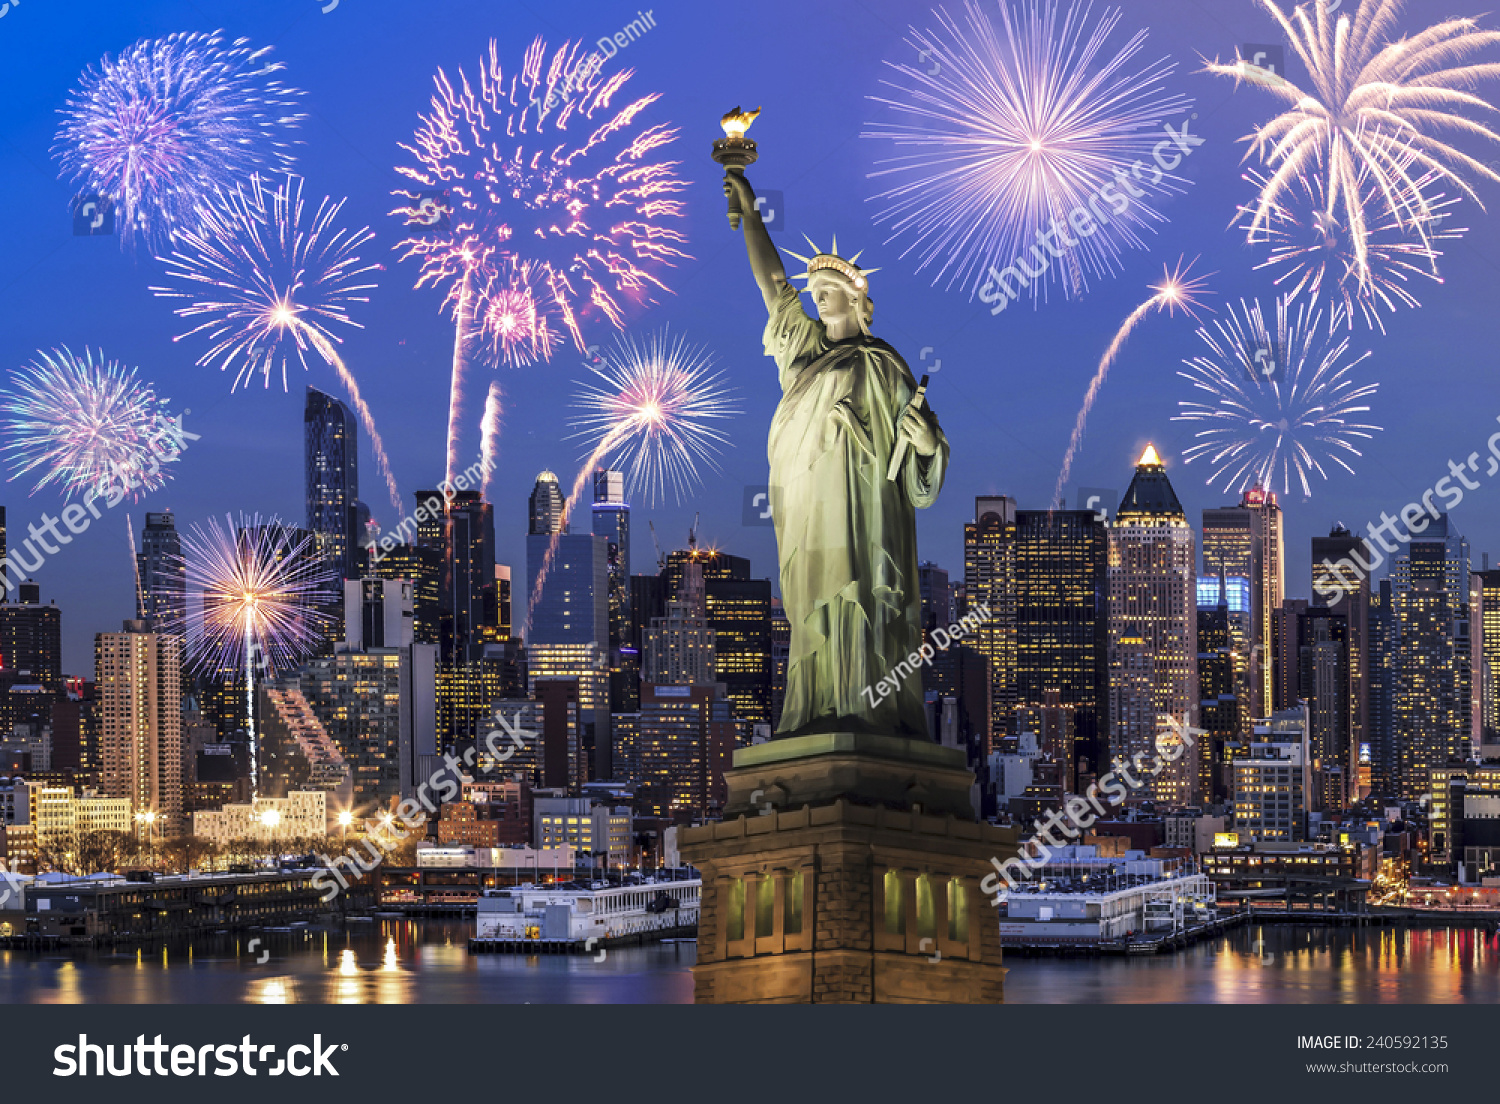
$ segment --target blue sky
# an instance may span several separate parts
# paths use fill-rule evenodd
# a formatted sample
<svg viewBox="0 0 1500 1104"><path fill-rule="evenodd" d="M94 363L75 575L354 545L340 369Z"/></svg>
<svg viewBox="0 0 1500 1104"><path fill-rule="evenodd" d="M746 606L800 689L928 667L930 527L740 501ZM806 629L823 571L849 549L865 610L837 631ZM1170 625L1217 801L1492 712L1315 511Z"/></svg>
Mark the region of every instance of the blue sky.
<svg viewBox="0 0 1500 1104"><path fill-rule="evenodd" d="M757 575L775 575L772 530L742 525L742 488L765 481L765 435L779 394L772 364L760 351L764 310L747 269L741 239L728 229L717 167L708 156L720 113L737 104L764 108L753 132L762 152L751 182L785 193L788 230L777 242L797 249L801 233L866 251L877 308L874 329L921 371L920 350L941 363L928 393L953 448L943 499L919 517L921 554L962 575L962 529L979 494L1009 493L1028 509L1046 505L1082 395L1104 346L1168 261L1200 255L1218 306L1273 290L1254 253L1228 225L1246 197L1240 139L1272 110L1268 96L1198 72L1202 59L1278 38L1270 18L1249 2L1131 0L1122 26L1150 32L1144 59L1164 55L1178 62L1167 88L1194 97L1204 145L1183 167L1193 186L1161 208L1168 219L1146 249L1125 254L1122 272L1078 298L991 314L964 289L933 287L874 224L872 167L883 148L859 134L882 110L872 103L887 61L910 61L906 27L933 25L928 3L762 0L753 7L683 2L655 4L653 29L609 63L636 70L630 88L663 93L651 116L681 128L671 154L691 183L685 227L692 256L666 278L675 292L630 319L632 331L669 326L711 349L742 407L717 473L682 503L637 511L633 570L652 568L649 517L668 548L680 545L699 510L701 540L750 557ZM147 509L173 508L184 526L232 510L302 518L302 403L305 384L342 394L330 368L292 375L290 388L230 393L230 377L194 364L202 346L173 340L182 325L147 288L161 279L159 262L122 253L116 239L72 236L70 195L49 152L62 102L85 66L142 38L218 29L273 48L287 83L307 91L297 162L311 196L348 197L346 220L376 231L367 256L385 267L346 347L407 495L441 480L452 330L431 290L413 290L414 269L394 259L398 227L388 215L397 162L440 68L472 67L493 37L511 65L535 36L593 42L620 29L640 8L612 3L343 0L326 15L317 0L102 3L65 1L16 5L0 21L0 207L9 212L0 241L0 373L27 362L39 348L91 346L140 369L197 434L169 487L132 508L137 530ZM1397 313L1384 336L1356 329L1356 347L1373 350L1359 374L1380 384L1371 419L1384 426L1351 476L1335 469L1308 501L1287 497L1288 595L1309 595L1308 540L1338 519L1357 529L1417 497L1499 429L1500 393L1492 381L1500 324L1493 297L1499 253L1495 222L1469 202L1457 222L1472 229L1444 258L1444 283L1421 288L1422 309ZM1200 347L1191 320L1158 315L1143 321L1103 389L1070 485L1123 490L1148 439L1161 451L1190 517L1231 497L1205 487L1206 468L1179 461L1191 431L1170 418L1189 390L1175 372ZM472 423L493 370L507 396L494 498L500 559L523 569L527 494L543 467L570 481L582 457L568 435L569 397L585 369L566 346L546 365L473 371ZM131 567L122 506L58 553L37 573L44 597L63 607L65 668L91 675L92 636L131 615ZM1476 554L1500 549L1500 486L1485 484L1454 513ZM19 481L0 487L13 537L62 501ZM362 493L381 521L395 523L366 448ZM614 331L595 321L585 339L608 344ZM1485 203L1500 202L1500 186L1480 184ZM1480 14L1482 6L1458 0L1453 13ZM1415 31L1424 5L1401 24Z"/></svg>

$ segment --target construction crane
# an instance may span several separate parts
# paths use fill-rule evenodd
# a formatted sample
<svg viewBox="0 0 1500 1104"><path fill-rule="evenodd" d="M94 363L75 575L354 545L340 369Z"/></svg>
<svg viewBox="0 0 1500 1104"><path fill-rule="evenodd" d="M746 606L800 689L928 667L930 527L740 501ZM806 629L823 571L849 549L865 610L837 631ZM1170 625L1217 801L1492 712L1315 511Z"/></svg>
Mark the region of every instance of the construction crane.
<svg viewBox="0 0 1500 1104"><path fill-rule="evenodd" d="M665 569L666 563L666 558L662 551L660 543L654 527L654 522L648 519L648 523L657 555L658 571Z"/></svg>

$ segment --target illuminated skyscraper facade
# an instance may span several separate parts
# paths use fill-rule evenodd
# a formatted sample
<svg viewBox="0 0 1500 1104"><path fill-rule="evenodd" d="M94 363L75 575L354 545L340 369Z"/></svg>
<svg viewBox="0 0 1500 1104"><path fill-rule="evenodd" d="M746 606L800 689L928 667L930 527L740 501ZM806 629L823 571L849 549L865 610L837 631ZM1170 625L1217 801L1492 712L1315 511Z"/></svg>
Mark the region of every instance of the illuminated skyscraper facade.
<svg viewBox="0 0 1500 1104"><path fill-rule="evenodd" d="M106 796L130 799L133 814L152 815L154 831L164 839L182 830L183 785L182 716L181 706L182 642L178 637L150 632L143 621L126 621L122 632L95 635L96 698L99 722L100 789Z"/></svg>
<svg viewBox="0 0 1500 1104"><path fill-rule="evenodd" d="M1395 639L1394 674L1391 701L1397 795L1407 800L1417 800L1427 792L1429 768L1472 756L1471 649L1469 616L1470 562L1468 542L1452 528L1448 515L1441 515L1411 540L1403 553L1394 557L1391 574Z"/></svg>
<svg viewBox="0 0 1500 1104"><path fill-rule="evenodd" d="M1244 492L1240 504L1202 511L1203 574L1241 576L1251 580L1252 610L1252 634L1247 687L1250 694L1249 708L1252 717L1268 716L1274 697L1271 652L1272 618L1283 602L1285 573L1282 513L1275 494L1257 486Z"/></svg>
<svg viewBox="0 0 1500 1104"><path fill-rule="evenodd" d="M1187 804L1199 799L1201 740L1178 747L1166 718L1196 726L1200 701L1198 681L1196 540L1154 447L1147 446L1108 533L1109 748L1113 757L1150 764L1165 748L1175 751L1175 757L1145 785L1139 795L1174 804Z"/></svg>
<svg viewBox="0 0 1500 1104"><path fill-rule="evenodd" d="M1006 604L1013 614L1015 650L1015 695L1018 708L1043 706L1054 693L1057 704L1073 710L1073 757L1063 763L1070 783L1079 768L1096 775L1106 751L1099 721L1108 701L1108 540L1106 523L1093 511L1016 511L1013 598Z"/></svg>
<svg viewBox="0 0 1500 1104"><path fill-rule="evenodd" d="M965 556L964 587L968 607L986 606L990 614L968 638L969 645L987 662L990 708L988 732L989 750L994 751L999 737L1013 733L1017 705L1015 595L1016 501L1006 496L976 498L975 521L965 525Z"/></svg>

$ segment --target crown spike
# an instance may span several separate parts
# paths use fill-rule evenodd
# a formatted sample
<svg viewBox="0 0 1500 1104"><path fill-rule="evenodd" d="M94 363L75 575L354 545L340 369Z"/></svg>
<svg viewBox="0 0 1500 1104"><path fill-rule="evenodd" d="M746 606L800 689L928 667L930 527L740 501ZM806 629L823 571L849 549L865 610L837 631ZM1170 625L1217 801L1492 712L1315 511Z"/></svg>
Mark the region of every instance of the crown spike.
<svg viewBox="0 0 1500 1104"><path fill-rule="evenodd" d="M832 237L832 244L829 252L833 255L838 256L838 247L836 233L834 233Z"/></svg>
<svg viewBox="0 0 1500 1104"><path fill-rule="evenodd" d="M805 232L803 235L809 246L813 250L814 256L822 252L822 251L810 237Z"/></svg>

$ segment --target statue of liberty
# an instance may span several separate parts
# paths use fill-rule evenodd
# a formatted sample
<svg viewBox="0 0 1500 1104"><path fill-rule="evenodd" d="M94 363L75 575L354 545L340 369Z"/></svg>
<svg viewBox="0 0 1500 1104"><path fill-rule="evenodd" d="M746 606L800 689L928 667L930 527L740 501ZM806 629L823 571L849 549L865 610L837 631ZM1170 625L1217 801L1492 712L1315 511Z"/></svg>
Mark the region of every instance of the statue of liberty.
<svg viewBox="0 0 1500 1104"><path fill-rule="evenodd" d="M769 435L770 487L784 609L791 625L787 685L778 738L840 731L928 739L920 666L904 678L893 673L922 644L915 509L933 504L943 484L949 449L933 412L923 404L911 371L896 350L868 330L873 314L867 271L838 255L836 238L829 251L801 258L817 318L807 315L757 210L754 193L739 167L725 173L725 192L741 212L750 266L769 312L763 345L778 367L782 394Z"/></svg>

